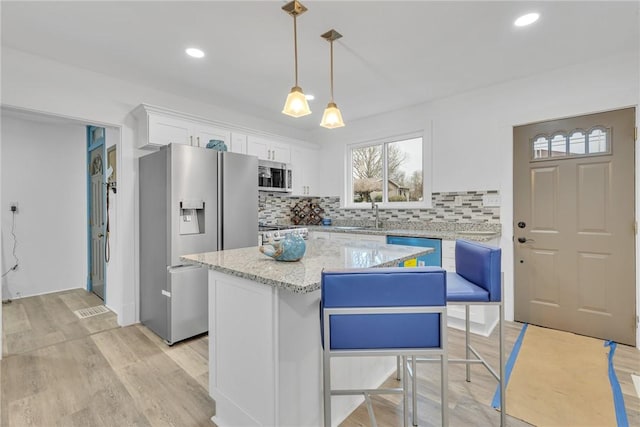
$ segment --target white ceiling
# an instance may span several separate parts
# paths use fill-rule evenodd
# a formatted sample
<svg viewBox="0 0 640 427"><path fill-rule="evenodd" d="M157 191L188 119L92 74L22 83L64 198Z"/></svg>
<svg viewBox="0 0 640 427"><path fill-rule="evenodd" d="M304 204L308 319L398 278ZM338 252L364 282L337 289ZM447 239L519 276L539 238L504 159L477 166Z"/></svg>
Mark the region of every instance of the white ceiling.
<svg viewBox="0 0 640 427"><path fill-rule="evenodd" d="M517 1L486 2L482 1L302 1L309 11L298 18L299 82L304 91L317 97L310 103L313 115L294 119L280 113L287 94L293 84L293 19L280 9L283 1L143 1L139 2L53 1L38 2L5 0L1 2L2 45L211 103L242 110L260 117L303 129L316 129L329 97L329 44L319 36L333 27L344 36L334 44L335 99L346 122L513 79L585 61L593 57L639 51L639 3L606 1L533 2ZM516 17L530 11L540 12L541 19L531 27L517 28L512 24ZM187 57L183 52L189 45L204 49L207 55L202 61Z"/></svg>

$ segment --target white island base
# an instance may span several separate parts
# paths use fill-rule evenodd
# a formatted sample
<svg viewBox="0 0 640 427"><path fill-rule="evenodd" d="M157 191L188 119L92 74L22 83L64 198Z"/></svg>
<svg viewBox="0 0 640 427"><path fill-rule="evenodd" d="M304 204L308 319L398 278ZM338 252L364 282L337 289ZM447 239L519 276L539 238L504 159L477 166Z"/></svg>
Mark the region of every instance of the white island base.
<svg viewBox="0 0 640 427"><path fill-rule="evenodd" d="M220 427L245 426L318 427L323 425L322 378L322 364L319 322L319 290L307 293L296 293L209 269L209 391L216 404L216 414L211 420ZM395 370L396 362L394 357L380 358L344 358L332 360L332 388L378 388ZM332 425L338 425L364 400L357 396L332 397Z"/></svg>

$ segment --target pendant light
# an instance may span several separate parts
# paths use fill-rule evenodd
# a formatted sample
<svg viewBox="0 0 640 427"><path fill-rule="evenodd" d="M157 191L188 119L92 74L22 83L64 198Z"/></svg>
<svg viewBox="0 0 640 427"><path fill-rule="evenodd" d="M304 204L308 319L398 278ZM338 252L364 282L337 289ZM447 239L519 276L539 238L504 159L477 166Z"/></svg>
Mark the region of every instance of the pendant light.
<svg viewBox="0 0 640 427"><path fill-rule="evenodd" d="M331 129L345 126L341 113L334 101L333 67L333 42L343 36L333 29L332 29L320 36L330 42L330 81L331 97L326 109L325 110L321 121L320 126Z"/></svg>
<svg viewBox="0 0 640 427"><path fill-rule="evenodd" d="M311 113L307 100L302 90L298 85L298 68L297 45L297 16L307 11L307 8L298 1L294 0L282 7L282 9L293 17L294 25L294 51L295 73L295 85L287 97L282 113L296 118L307 115Z"/></svg>

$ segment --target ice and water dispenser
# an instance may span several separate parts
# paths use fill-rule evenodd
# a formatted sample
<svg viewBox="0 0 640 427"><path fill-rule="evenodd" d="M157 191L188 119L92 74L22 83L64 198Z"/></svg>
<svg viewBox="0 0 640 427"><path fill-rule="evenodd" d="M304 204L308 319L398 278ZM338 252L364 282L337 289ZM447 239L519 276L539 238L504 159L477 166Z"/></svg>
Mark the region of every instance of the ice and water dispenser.
<svg viewBox="0 0 640 427"><path fill-rule="evenodd" d="M190 201L180 201L180 209L179 232L181 235L202 234L205 232L205 204L203 200L194 200Z"/></svg>

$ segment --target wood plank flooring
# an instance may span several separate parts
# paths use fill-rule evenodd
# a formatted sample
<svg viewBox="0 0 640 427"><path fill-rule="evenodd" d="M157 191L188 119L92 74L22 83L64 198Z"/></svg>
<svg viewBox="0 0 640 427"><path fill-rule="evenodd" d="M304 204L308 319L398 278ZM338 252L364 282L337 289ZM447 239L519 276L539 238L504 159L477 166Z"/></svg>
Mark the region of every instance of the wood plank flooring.
<svg viewBox="0 0 640 427"><path fill-rule="evenodd" d="M98 305L100 299L82 289L58 293L21 299L3 307L3 358L0 368L0 424L4 427L57 426L215 426L210 420L215 411L215 404L208 395L208 336L202 336L169 347L142 324L119 328L112 312L80 320L72 312L77 309ZM464 366L451 364L449 373L450 426L499 426L499 413L489 407L497 384L481 366L472 367L472 383L464 381ZM640 351L627 346L618 346L615 358L616 370L624 396L630 425L640 425L640 401L633 386L631 374L640 371ZM419 364L418 373L419 426L439 426L439 364ZM400 396L376 396L372 399L379 426L401 426ZM497 360L497 334L489 338L473 336L476 348L490 360ZM341 425L347 427L371 425L363 404ZM461 357L463 350L463 333L450 329L449 345L452 357ZM522 325L507 322L506 337L508 355ZM510 417L508 426L521 427L530 425Z"/></svg>

